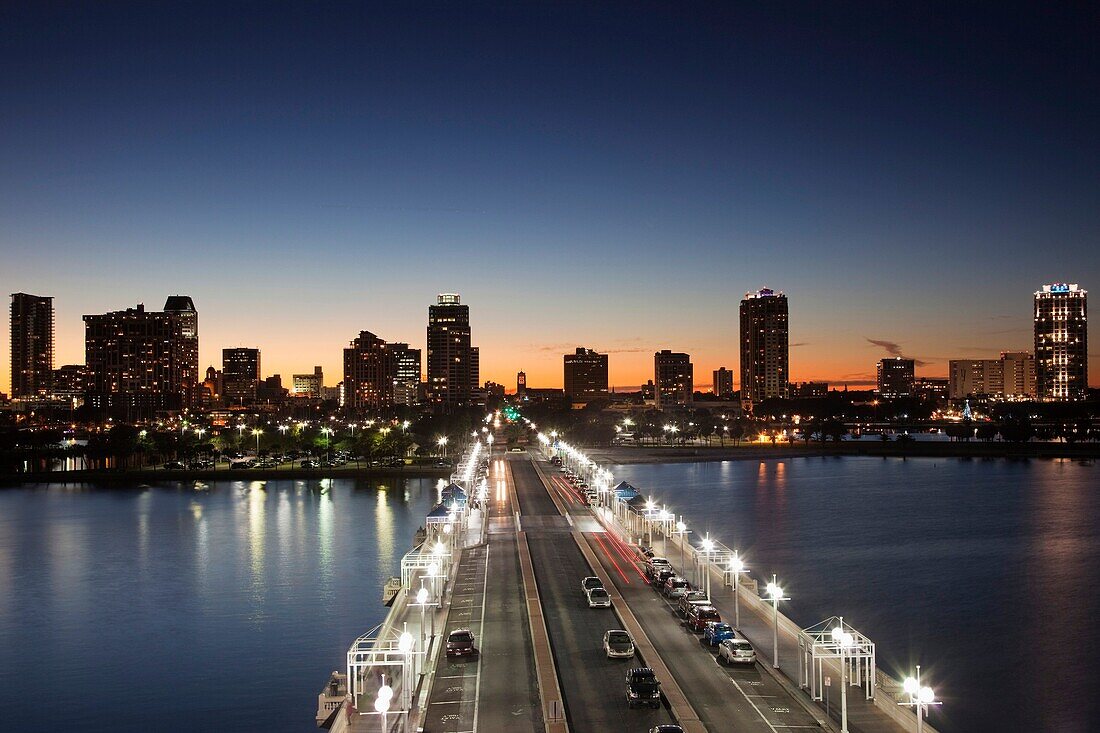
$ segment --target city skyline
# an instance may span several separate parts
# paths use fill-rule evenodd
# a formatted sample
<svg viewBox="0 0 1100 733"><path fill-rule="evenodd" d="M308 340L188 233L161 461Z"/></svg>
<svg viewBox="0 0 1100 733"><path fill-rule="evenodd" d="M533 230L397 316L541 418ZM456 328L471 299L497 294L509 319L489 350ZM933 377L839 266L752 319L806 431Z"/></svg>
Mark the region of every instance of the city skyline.
<svg viewBox="0 0 1100 733"><path fill-rule="evenodd" d="M799 343L798 315L795 304L791 304L791 382L825 381L836 387L873 388L877 382L876 365L885 356L902 356L915 359L917 376L949 378L951 361L999 358L1000 352L1033 351L1032 297L1027 292L1023 298L1027 310L1022 327L1009 327L999 318L1001 327L988 332L985 341L976 333L973 339L995 345L939 355L914 355L900 343L867 338L863 347L867 356L851 357L849 361L857 371L832 377L802 359L813 354L809 343ZM224 325L192 295L203 322L203 330L199 345L199 372L203 374L208 366L221 367L223 349L257 347L264 355L262 378L279 373L288 381L296 374L310 371L318 364L323 367L328 387L339 383L343 367L343 351L347 339L326 345L325 339L305 329L299 334L286 334L291 346L270 346L244 332L233 338L232 328L241 322L231 315ZM580 336L572 340L549 345L528 344L529 359L519 362L515 346L503 338L493 341L498 347L481 350L482 382L491 381L512 386L517 371L526 371L529 386L563 388L561 358L586 340ZM653 377L652 352L671 347L654 341L651 348L639 338L614 340L619 344L593 350L609 355L609 386L618 390L637 389ZM64 319L66 297L44 295L53 299L55 315L54 369L66 364L84 364L84 325L78 315L74 342L73 327ZM737 362L738 332L733 331L724 350L719 339L709 345L701 340L682 350L689 354L699 373L707 375L727 362ZM405 334L408 317L386 309L385 321L399 315L401 327L376 326L388 342L408 341L416 348L425 349L423 317L409 329L420 341ZM479 327L480 309L471 306L471 324L481 345L495 335ZM316 341L318 350L305 357L295 345L303 338ZM1096 387L1100 360L1089 354L1090 386ZM0 391L10 395L10 369L0 376ZM137 301L132 300L98 312L130 309ZM152 295L149 302L156 303L177 296L174 290L170 295ZM741 389L741 369L733 369L735 389ZM697 380L696 390L709 391L709 380ZM210 342L224 333L228 341L214 343ZM1005 331L1013 331L1012 344L1006 340ZM10 349L0 355L10 364ZM685 340L670 336L671 343L680 343ZM287 306L288 313L298 306ZM434 302L435 294L427 302Z"/></svg>
<svg viewBox="0 0 1100 733"><path fill-rule="evenodd" d="M524 368L532 385L560 385L560 356L582 343L610 353L610 383L618 388L645 383L654 350L689 352L702 375L737 362L736 300L748 289L775 288L791 297L790 380L871 385L882 356L914 357L919 374L946 376L948 360L1032 349L1030 293L1045 282L1100 283L1095 244L1100 227L1100 141L1093 132L1100 76L1090 29L1072 10L960 7L943 10L850 6L788 12L779 6L710 5L693 14L675 7L589 8L575 14L534 7L435 6L429 11L343 6L309 14L286 6L248 14L221 2L171 6L28 4L7 8L0 62L11 70L0 115L0 246L8 288L55 297L58 365L80 360L80 318L186 292L203 312L201 365L217 364L218 348L260 345L270 372L287 376L320 365L335 376L343 342L363 329L422 348L422 306L438 292L463 292L473 308L482 379L507 384ZM1100 357L1090 356L1093 385L1100 379ZM534 326L522 338L514 336L520 318Z"/></svg>

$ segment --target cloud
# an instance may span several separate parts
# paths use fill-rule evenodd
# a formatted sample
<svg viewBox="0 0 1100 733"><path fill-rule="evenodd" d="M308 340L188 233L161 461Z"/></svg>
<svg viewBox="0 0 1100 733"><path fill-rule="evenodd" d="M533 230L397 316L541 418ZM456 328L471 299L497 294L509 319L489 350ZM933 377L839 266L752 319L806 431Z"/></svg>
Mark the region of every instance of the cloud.
<svg viewBox="0 0 1100 733"><path fill-rule="evenodd" d="M792 347L797 347L806 346L811 344L811 342L797 342L795 343L789 344L789 347L794 348Z"/></svg>
<svg viewBox="0 0 1100 733"><path fill-rule="evenodd" d="M889 356L908 358L913 358L915 366L926 366L929 362L913 357L905 357L900 344L896 342L885 340L873 339L865 337L866 341L885 350Z"/></svg>

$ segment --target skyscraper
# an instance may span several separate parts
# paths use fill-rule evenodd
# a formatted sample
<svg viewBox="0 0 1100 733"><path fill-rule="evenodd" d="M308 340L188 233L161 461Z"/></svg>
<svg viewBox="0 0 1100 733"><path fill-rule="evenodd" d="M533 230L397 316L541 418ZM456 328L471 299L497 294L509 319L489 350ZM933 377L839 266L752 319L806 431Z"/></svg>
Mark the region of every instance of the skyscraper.
<svg viewBox="0 0 1100 733"><path fill-rule="evenodd" d="M397 361L394 353L386 342L369 331L363 331L344 350L344 407L353 413L388 408L394 404L394 385L397 372Z"/></svg>
<svg viewBox="0 0 1100 733"><path fill-rule="evenodd" d="M223 399L227 406L252 404L257 398L257 393L261 378L261 356L259 348L223 348L223 361L222 376L224 388Z"/></svg>
<svg viewBox="0 0 1100 733"><path fill-rule="evenodd" d="M787 296L769 289L762 289L754 293L746 293L740 305L741 375L741 400L750 411L753 405L769 398L786 398L789 394L789 329Z"/></svg>
<svg viewBox="0 0 1100 733"><path fill-rule="evenodd" d="M429 319L427 329L427 395L430 402L438 406L446 407L471 404L474 390L479 386L479 353L471 345L471 333L468 306L462 305L459 294L439 294L436 305L429 306Z"/></svg>
<svg viewBox="0 0 1100 733"><path fill-rule="evenodd" d="M1034 355L1028 352L1006 352L1001 352L1001 360L1002 364L1004 396L1008 398L1027 399L1034 399L1036 395L1036 364Z"/></svg>
<svg viewBox="0 0 1100 733"><path fill-rule="evenodd" d="M721 367L713 372L713 376L712 389L714 394L723 399L727 399L733 394L733 371L725 367Z"/></svg>
<svg viewBox="0 0 1100 733"><path fill-rule="evenodd" d="M907 398L913 396L914 374L915 360L898 357L880 359L877 366L877 390L881 398L888 399Z"/></svg>
<svg viewBox="0 0 1100 733"><path fill-rule="evenodd" d="M176 315L181 325L181 383L185 392L185 399L188 404L192 401L195 390L199 382L199 347L198 314L192 299L188 296L174 295L167 298L164 308L164 312Z"/></svg>
<svg viewBox="0 0 1100 733"><path fill-rule="evenodd" d="M185 393L182 377L184 366L183 324L176 313L146 311L141 303L134 308L108 313L83 316L85 327L86 372L85 376L86 404L98 412L116 415L125 420L148 419L163 411L177 410L183 406Z"/></svg>
<svg viewBox="0 0 1100 733"><path fill-rule="evenodd" d="M12 299L10 313L11 379L12 398L46 396L51 388L54 358L54 317L52 296L39 296L22 293L11 294Z"/></svg>
<svg viewBox="0 0 1100 733"><path fill-rule="evenodd" d="M1057 401L1085 399L1088 387L1087 316L1087 292L1076 284L1056 283L1042 286L1041 290L1034 293L1034 333L1036 368L1036 385L1039 399Z"/></svg>
<svg viewBox="0 0 1100 733"><path fill-rule="evenodd" d="M693 365L688 354L663 350L654 354L654 392L655 408L662 409L676 405L687 404L693 402Z"/></svg>
<svg viewBox="0 0 1100 733"><path fill-rule="evenodd" d="M608 396L608 356L582 347L576 349L575 353L564 355L564 394L574 403L583 403Z"/></svg>
<svg viewBox="0 0 1100 733"><path fill-rule="evenodd" d="M406 405L414 405L418 400L418 396L421 380L422 358L420 349L410 348L409 343L392 343L390 347L395 359L394 394L393 399L395 404Z"/></svg>

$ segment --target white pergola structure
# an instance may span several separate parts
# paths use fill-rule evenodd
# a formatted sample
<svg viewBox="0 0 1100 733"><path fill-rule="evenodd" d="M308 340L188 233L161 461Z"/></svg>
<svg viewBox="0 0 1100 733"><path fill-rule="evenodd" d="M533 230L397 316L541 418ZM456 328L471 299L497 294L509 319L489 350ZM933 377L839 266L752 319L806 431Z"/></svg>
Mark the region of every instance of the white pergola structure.
<svg viewBox="0 0 1100 733"><path fill-rule="evenodd" d="M401 576L402 590L408 595L414 595L419 586L418 579L427 579L433 584L432 591L433 598L440 594L434 588L434 584L437 579L448 577L453 556L450 547L439 542L431 543L425 541L403 556L401 562ZM436 573L433 577L430 571L432 565L436 566Z"/></svg>
<svg viewBox="0 0 1100 733"><path fill-rule="evenodd" d="M415 648L416 640L412 638L403 645L398 631L384 624L380 624L356 639L347 652L347 689L352 704L360 715L373 714L373 705L372 700L382 685L384 675L386 684L394 690L394 699L398 708L393 714L407 714L411 708L413 692L416 686L416 673L413 659L422 652Z"/></svg>
<svg viewBox="0 0 1100 733"><path fill-rule="evenodd" d="M824 660L835 659L837 666L846 665L845 677L850 685L864 687L866 700L874 699L876 671L876 660L875 643L840 618L835 616L800 631L798 637L799 652L799 684L802 689L807 689L812 699L818 701L823 700L825 671ZM852 636L852 644L844 649L832 631L838 627Z"/></svg>
<svg viewBox="0 0 1100 733"><path fill-rule="evenodd" d="M451 551L458 546L458 535L464 533L466 513L465 508L454 505L449 509L440 503L427 516L425 521L426 533L426 544L433 546L438 542L443 542Z"/></svg>

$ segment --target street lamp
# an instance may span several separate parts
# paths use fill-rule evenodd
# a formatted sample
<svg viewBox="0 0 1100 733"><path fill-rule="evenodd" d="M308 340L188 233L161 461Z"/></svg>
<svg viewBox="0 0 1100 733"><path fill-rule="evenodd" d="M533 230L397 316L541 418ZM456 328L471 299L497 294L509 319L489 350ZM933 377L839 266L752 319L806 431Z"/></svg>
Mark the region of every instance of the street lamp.
<svg viewBox="0 0 1100 733"><path fill-rule="evenodd" d="M679 536L680 550L680 572L684 573L684 536L691 532L686 528L686 524L681 520L676 522L676 530L672 534Z"/></svg>
<svg viewBox="0 0 1100 733"><path fill-rule="evenodd" d="M331 448L331 436L335 430L327 426L322 427L320 432L326 436L326 453L329 453Z"/></svg>
<svg viewBox="0 0 1100 733"><path fill-rule="evenodd" d="M779 669L778 646L778 602L781 600L790 600L790 598L784 597L783 589L777 584L774 573L772 582L768 584L766 590L773 604L773 667Z"/></svg>
<svg viewBox="0 0 1100 733"><path fill-rule="evenodd" d="M405 656L402 672L402 685L405 701L404 707L407 709L411 708L412 699L412 686L410 678L412 674L412 650L414 642L412 635L406 629L401 634L398 641L398 650Z"/></svg>
<svg viewBox="0 0 1100 733"><path fill-rule="evenodd" d="M354 423L349 423L348 426L350 430L351 437L354 438L354 434L355 430L358 426L358 424Z"/></svg>
<svg viewBox="0 0 1100 733"><path fill-rule="evenodd" d="M260 437L263 433L263 430L258 428L254 428L251 432L256 439L256 452L257 458L259 457Z"/></svg>
<svg viewBox="0 0 1100 733"><path fill-rule="evenodd" d="M735 552L734 556L730 563L730 571L734 577L735 613L735 621L734 628L740 630L739 617L739 595L738 591L739 585L739 577L742 572L745 572L745 564L739 557L739 555Z"/></svg>
<svg viewBox="0 0 1100 733"><path fill-rule="evenodd" d="M488 456L491 461L492 455L492 449L494 438L492 434L488 434L486 438L488 446Z"/></svg>
<svg viewBox="0 0 1100 733"><path fill-rule="evenodd" d="M708 602L711 600L709 563L710 561L710 553L713 551L715 542L708 537L702 540L701 545L702 551L706 553L706 558L703 565L703 569L705 576L706 593Z"/></svg>
<svg viewBox="0 0 1100 733"><path fill-rule="evenodd" d="M426 644L425 633L426 629L425 618L425 612L429 598L429 591L422 584L416 595L416 605L420 606L421 616L420 628L421 634L421 644L422 648L427 649ZM434 637L434 628L432 636Z"/></svg>
<svg viewBox="0 0 1100 733"><path fill-rule="evenodd" d="M923 729L923 719L927 714L927 707L931 705L941 705L941 701L936 701L934 693L931 687L921 685L920 666L916 665L916 677L907 677L903 683L903 689L909 696L909 701L898 704L916 709L916 733L921 733Z"/></svg>
<svg viewBox="0 0 1100 733"><path fill-rule="evenodd" d="M843 620L841 617L840 625L832 629L833 642L839 647L841 658L841 733L848 733L847 720L846 680L847 668L847 650L853 645L854 637L843 629Z"/></svg>
<svg viewBox="0 0 1100 733"><path fill-rule="evenodd" d="M382 733L387 733L388 729L387 720L387 714L390 707L390 702L393 695L393 691L391 687L385 684L385 675L382 675L382 685L378 691L374 706L376 711L381 715L382 726L381 729Z"/></svg>
<svg viewBox="0 0 1100 733"><path fill-rule="evenodd" d="M652 513L655 508L655 503L651 498L646 501L646 505L647 533L647 546L652 548L652 532L653 518Z"/></svg>
<svg viewBox="0 0 1100 733"><path fill-rule="evenodd" d="M440 436L437 441L437 445L442 449L443 453L442 457L446 459L446 447L449 439L445 436Z"/></svg>

